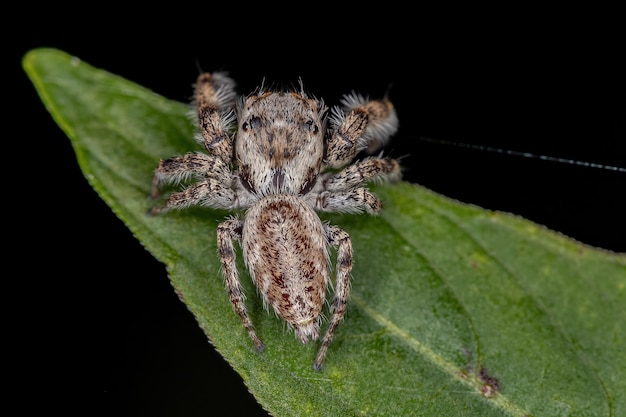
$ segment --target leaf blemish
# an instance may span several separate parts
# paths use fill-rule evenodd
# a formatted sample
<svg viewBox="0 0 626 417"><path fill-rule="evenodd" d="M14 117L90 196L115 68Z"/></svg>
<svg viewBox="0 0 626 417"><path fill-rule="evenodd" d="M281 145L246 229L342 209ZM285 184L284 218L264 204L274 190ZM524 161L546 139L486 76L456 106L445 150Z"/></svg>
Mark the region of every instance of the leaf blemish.
<svg viewBox="0 0 626 417"><path fill-rule="evenodd" d="M481 367L479 371L478 376L480 380L483 384L481 388L481 392L485 398L492 398L500 389L500 383L498 379L488 374L485 368Z"/></svg>

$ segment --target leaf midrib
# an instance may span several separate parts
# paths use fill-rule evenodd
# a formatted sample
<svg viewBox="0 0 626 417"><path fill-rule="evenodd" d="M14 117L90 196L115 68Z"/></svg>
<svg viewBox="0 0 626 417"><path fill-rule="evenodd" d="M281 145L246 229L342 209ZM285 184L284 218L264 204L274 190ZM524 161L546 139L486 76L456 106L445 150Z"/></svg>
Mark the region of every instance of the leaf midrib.
<svg viewBox="0 0 626 417"><path fill-rule="evenodd" d="M554 317L535 294L527 286L523 285L521 277L513 272L512 268L489 250L488 245L473 233L465 228L462 223L452 218L446 210L439 210L431 205L422 203L421 207L438 216L461 231L468 239L512 278L515 283L535 304L535 308L548 318L553 327L564 340L568 343L578 359L580 364L586 368L590 373L594 375L604 395L608 411L608 417L614 417L613 404L605 384L598 372L584 356L580 349L573 342L561 322ZM384 220L392 230L421 255L424 259L428 259L429 265L439 276L454 296L459 305L464 305L448 283L426 255L418 251L418 247L411 238L385 216ZM452 376L461 381L467 383L469 379L458 378L459 370L440 357L440 360L433 360L434 363L448 371ZM522 416L529 415L507 400L502 405L505 412L509 408L520 412L522 414L512 414ZM474 338L480 347L480 339L474 331L470 316L465 317L470 323ZM440 356L421 344L420 352L424 349L426 353L426 357L430 359L430 354ZM480 391L481 381L477 378L470 386ZM494 213L494 215L508 215L505 213ZM566 256L560 250L558 256ZM444 362L447 366L441 366L438 362ZM398 332L404 333L401 329L396 327ZM577 276L582 277L577 269ZM414 345L409 339L409 346ZM410 339L410 334L406 334ZM370 309L375 312L374 308Z"/></svg>

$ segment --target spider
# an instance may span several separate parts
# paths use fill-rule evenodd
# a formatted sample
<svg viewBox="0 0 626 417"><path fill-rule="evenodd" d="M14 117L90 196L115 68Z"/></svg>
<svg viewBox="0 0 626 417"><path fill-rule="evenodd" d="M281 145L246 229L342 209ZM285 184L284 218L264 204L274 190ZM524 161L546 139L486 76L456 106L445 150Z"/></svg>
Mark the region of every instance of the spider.
<svg viewBox="0 0 626 417"><path fill-rule="evenodd" d="M245 263L266 309L270 306L303 343L319 339L327 288L335 287L329 324L313 362L314 370L322 369L333 336L347 309L353 260L352 244L348 233L336 226L321 221L316 212L379 213L383 203L364 185L370 181L400 179L400 167L396 159L371 155L383 146L398 129L398 120L392 103L388 99L370 100L355 93L344 95L341 104L328 109L322 101L306 94L300 81L300 91L268 90L261 86L249 95L237 98L234 81L224 73L200 73L195 85L195 107L197 111L197 139L207 153L196 152L161 160L154 172L151 196L156 199L165 185L185 185L180 191L172 192L162 204L151 209L149 213L153 215L197 205L238 211L244 215L229 217L217 226L218 250L229 299L258 351L264 351L264 344L258 336L244 304L245 299L235 261L234 240L241 246ZM330 244L337 250L335 284L331 283ZM362 159L352 162L363 150L365 155Z"/></svg>

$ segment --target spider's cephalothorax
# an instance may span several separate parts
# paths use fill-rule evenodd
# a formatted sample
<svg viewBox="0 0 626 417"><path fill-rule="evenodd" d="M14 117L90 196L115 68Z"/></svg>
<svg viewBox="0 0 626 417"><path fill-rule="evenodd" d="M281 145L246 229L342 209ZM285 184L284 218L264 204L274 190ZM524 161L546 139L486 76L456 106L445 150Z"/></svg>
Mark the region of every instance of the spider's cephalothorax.
<svg viewBox="0 0 626 417"><path fill-rule="evenodd" d="M398 122L393 105L387 100L369 100L355 94L344 96L341 107L332 107L329 117L324 102L307 96L303 91L258 91L237 101L234 82L222 73L204 73L199 76L195 88L199 140L207 153L191 153L161 161L155 171L151 196L158 198L162 185L190 182L183 190L171 193L163 204L152 209L151 214L198 205L224 209L244 209L243 218L229 218L217 226L218 249L230 300L258 351L264 348L247 313L235 260L234 240L241 245L245 262L265 305L270 306L294 330L296 337L304 343L319 338L322 312L331 275L328 245L337 247L337 266L330 322L313 364L316 371L321 368L334 333L346 312L352 265L352 245L348 234L340 228L321 221L315 211L376 214L382 207L380 200L364 186L367 182L379 179L396 179L400 177L399 163L394 159L369 156L353 163L355 156L362 151L372 153L382 147L397 130Z"/></svg>

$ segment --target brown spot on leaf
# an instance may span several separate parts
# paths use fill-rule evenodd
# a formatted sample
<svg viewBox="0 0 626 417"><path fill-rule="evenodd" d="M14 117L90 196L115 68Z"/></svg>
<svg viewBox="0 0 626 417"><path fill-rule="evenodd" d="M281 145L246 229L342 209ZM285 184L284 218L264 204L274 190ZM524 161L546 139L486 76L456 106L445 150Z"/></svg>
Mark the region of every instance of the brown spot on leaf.
<svg viewBox="0 0 626 417"><path fill-rule="evenodd" d="M481 367L479 371L478 376L480 380L483 384L481 388L481 391L484 397L488 398L492 398L500 389L500 384L499 380L491 375L489 375L484 367Z"/></svg>

